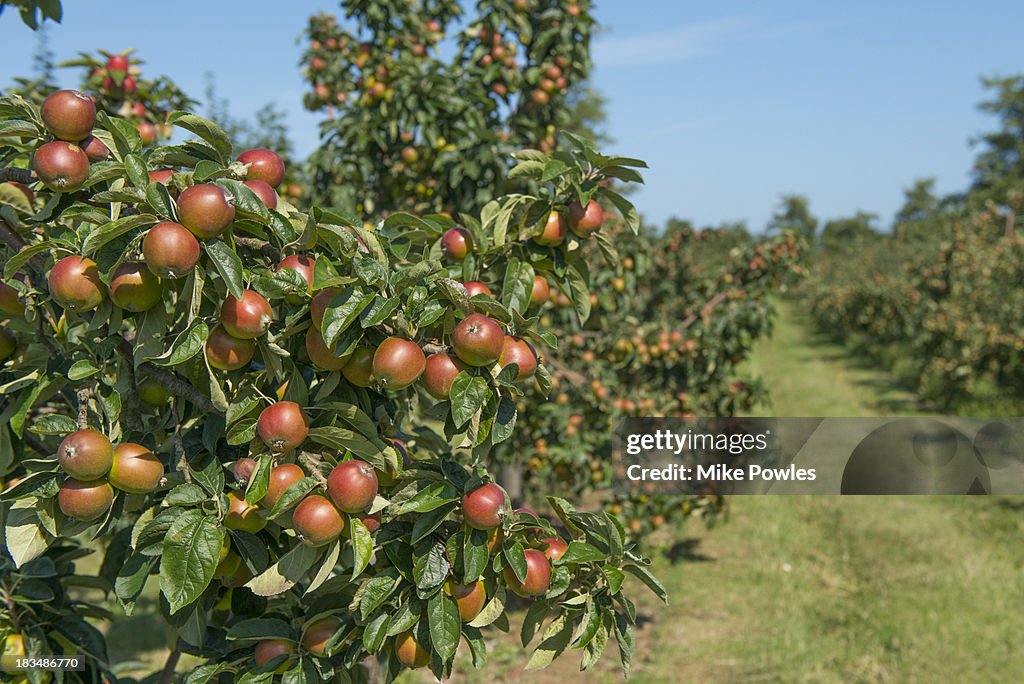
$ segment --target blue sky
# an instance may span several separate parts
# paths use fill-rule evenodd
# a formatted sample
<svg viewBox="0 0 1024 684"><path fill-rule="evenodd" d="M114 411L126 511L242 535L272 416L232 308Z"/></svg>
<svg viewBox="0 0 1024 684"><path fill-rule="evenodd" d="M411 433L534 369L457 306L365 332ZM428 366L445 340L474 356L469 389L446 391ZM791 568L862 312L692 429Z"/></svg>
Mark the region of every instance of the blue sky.
<svg viewBox="0 0 1024 684"><path fill-rule="evenodd" d="M1024 71L1019 31L1024 15L1024 3L1005 1L860 2L856 3L615 0L596 3L596 17L607 28L594 44L594 85L607 96L612 150L648 160L647 186L635 199L646 217L660 223L674 214L704 224L744 219L756 231L764 225L782 193L808 194L813 212L827 218L864 210L878 213L886 226L902 200L902 189L916 177L935 176L942 193L965 188L974 153L968 139L993 126L975 107L983 95L978 76ZM301 47L296 40L312 11L338 9L327 2L207 2L130 3L110 0L100 3L65 1L65 22L51 31L51 46L59 60L73 57L78 50L138 48L149 75L167 73L198 99L204 94L204 73L214 71L219 91L238 114L247 114L272 99L287 111L298 151L305 154L317 144L317 118L301 109L303 85L297 65ZM30 69L35 37L11 12L0 18L0 88ZM78 74L65 74L64 85L74 84Z"/></svg>

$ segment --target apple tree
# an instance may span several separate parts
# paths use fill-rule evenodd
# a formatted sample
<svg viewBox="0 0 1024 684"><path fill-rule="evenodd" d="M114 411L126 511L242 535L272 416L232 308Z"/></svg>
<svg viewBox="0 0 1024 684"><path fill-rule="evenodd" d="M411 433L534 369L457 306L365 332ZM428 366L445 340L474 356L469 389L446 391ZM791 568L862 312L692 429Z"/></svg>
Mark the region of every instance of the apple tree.
<svg viewBox="0 0 1024 684"><path fill-rule="evenodd" d="M327 112L321 148L312 157L315 196L366 215L395 210L457 212L474 211L511 187L506 181L511 151L532 147L548 154L556 150L555 132L567 126L572 116L566 104L570 89L586 80L590 67L589 44L593 23L587 0L482 0L468 17L456 0L433 0L423 3L397 3L386 0L344 0L342 23L327 13L310 17L304 69L313 90L305 97L308 108Z"/></svg>
<svg viewBox="0 0 1024 684"><path fill-rule="evenodd" d="M418 216L397 212L367 229L362 218L323 206L301 211L275 193L285 175L284 162L267 150L234 151L220 127L187 111L172 112L165 121L195 136L174 145L146 146L135 123L100 110L82 93L58 90L38 107L18 96L0 99L0 180L22 183L39 196L28 214L0 207L3 262L0 469L4 475L0 624L7 645L33 655L85 653L89 670L67 675L64 681L113 679L96 619L106 617L94 601L66 600L68 589L111 593L129 614L148 585L159 587L159 604L175 648L161 679L169 682L180 652L206 661L184 676L187 682L363 681L372 667L390 678L409 667L428 667L440 678L450 672L462 641L475 665L484 662L486 629L508 629L505 606L512 593L530 601L523 641L537 640L528 667L543 667L565 650L578 650L587 669L613 640L626 670L632 657L635 608L625 592L627 575L666 596L614 515L578 511L565 499L549 498L557 523L512 508L485 467L488 452L517 433L523 380L548 377L540 350L558 343L529 307L535 273L573 270L571 299L586 291L588 272L581 252L542 242L551 210L574 191L584 206L611 171L634 163L600 156L584 144L554 161L533 150L521 153L520 163L549 167L532 194L496 196L476 214ZM505 272L504 297L472 296L446 265L453 231L474 248L464 259ZM75 562L98 545L104 556L98 576L80 578ZM107 148L105 159L91 159L78 143L93 137Z"/></svg>

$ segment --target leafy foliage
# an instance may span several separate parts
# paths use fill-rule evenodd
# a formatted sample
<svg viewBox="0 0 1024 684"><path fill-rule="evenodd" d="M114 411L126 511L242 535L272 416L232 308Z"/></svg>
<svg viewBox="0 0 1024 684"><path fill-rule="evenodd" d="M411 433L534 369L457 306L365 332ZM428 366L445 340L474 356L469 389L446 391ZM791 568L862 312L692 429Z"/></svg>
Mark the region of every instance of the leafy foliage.
<svg viewBox="0 0 1024 684"><path fill-rule="evenodd" d="M315 333L339 356L377 347L388 337L403 337L432 352L447 353L456 323L474 311L498 321L503 331L540 345L555 345L517 283L532 283L536 273L562 283L581 318L589 305L589 256L575 237L558 246L540 246L531 239L543 230L550 212L575 197L609 196L608 173L642 163L601 155L581 140L573 152L520 154L538 192L492 199L478 216L460 215L475 249L463 262L442 264L439 238L456 224L449 216L393 213L372 228L341 212L317 206L303 212L281 199L270 209L242 182L252 169L236 161L229 137L215 123L186 112L172 112L166 120L196 136L175 145L145 147L129 121L100 113L93 134L108 142L111 158L93 163L85 187L73 192L39 191L28 207L4 206L2 230L10 250L3 273L19 310L4 327L16 346L3 364L2 468L12 483L3 494L8 568L16 574L87 535L106 542L102 579L129 613L147 582L159 581L162 611L182 650L207 660L186 681L263 681L280 665L289 680L316 681L343 672L359 680L363 659L374 656L392 677L400 671L395 638L411 630L438 677L450 672L459 640L471 643L475 663L484 662L483 628L505 628L509 580L527 581L526 555L565 535L569 551L550 562L551 579L532 600L535 624L550 617L528 666L541 667L572 646L590 667L614 635L625 668L631 660L634 613L622 580L628 573L665 598L617 519L605 513L577 512L565 499L551 499L559 527L527 513L507 513L489 534L464 524L462 496L491 479L484 466L488 452L517 433L517 412L507 407L523 390L501 363L463 369L448 401L434 401L415 384L399 390L315 366L305 339ZM186 191L196 185L218 188L233 205L234 220L222 235L204 238L198 263L182 278L158 281L159 296L151 307L134 310L115 300L119 267L148 259L141 247L155 223L186 220ZM88 428L152 454L166 474L147 494L129 493L113 469L106 478L119 488L101 517L84 519L62 496L69 483L54 455L69 432ZM338 464L356 459L367 463L379 488L369 507L341 515L346 534L315 546L292 518L318 491L340 501L327 480ZM270 303L272 318L254 337L255 357L231 370L219 370L212 332L230 323L225 306L250 292ZM38 108L21 98L0 99L0 126L11 161L22 169L48 136ZM53 264L68 256L93 259L102 299L97 306L62 310L54 300ZM2 618L8 630L39 635L32 652L69 653L49 621L16 598ZM264 422L265 408L295 402L306 422L295 449L279 448ZM483 581L488 604L463 624L446 584ZM484 262L507 283L497 297L468 296L458 278ZM327 616L337 621L322 657L301 645L302 627ZM304 474L266 505L276 465L296 463ZM279 258L296 252L313 259L312 277L278 267ZM264 660L259 649L273 639L292 644L290 657ZM145 382L163 389L163 399L141 401ZM98 645L90 667L110 674ZM256 463L244 479L235 470L248 457ZM313 302L324 302L322 319L311 320ZM149 174L168 166L174 171L161 182ZM630 204L616 198L626 217L636 215Z"/></svg>

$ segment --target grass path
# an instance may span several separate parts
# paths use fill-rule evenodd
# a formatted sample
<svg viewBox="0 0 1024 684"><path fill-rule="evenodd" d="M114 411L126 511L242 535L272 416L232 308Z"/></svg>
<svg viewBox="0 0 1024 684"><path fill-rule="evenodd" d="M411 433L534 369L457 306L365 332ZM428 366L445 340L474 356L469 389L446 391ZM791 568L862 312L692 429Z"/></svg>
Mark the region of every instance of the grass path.
<svg viewBox="0 0 1024 684"><path fill-rule="evenodd" d="M781 416L802 416L847 417L893 415L911 415L921 412L913 394L903 389L891 375L876 368L869 360L852 354L814 329L812 321L799 309L799 305L787 300L777 300L775 304L779 312L772 337L759 343L747 367L765 380L772 398L770 405L761 409L760 413Z"/></svg>

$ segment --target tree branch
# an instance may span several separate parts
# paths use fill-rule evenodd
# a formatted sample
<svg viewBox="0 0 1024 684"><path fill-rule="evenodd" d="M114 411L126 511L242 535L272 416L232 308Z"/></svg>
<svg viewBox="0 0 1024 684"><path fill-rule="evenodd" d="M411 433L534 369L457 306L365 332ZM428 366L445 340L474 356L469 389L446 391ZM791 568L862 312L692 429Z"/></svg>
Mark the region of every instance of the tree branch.
<svg viewBox="0 0 1024 684"><path fill-rule="evenodd" d="M260 253L275 261L279 261L281 257L280 252L272 245L268 242L254 238L235 236L234 241L237 245Z"/></svg>
<svg viewBox="0 0 1024 684"><path fill-rule="evenodd" d="M208 413L222 414L213 404L212 401L187 382L179 378L170 372L151 363L147 362L140 365L137 369L139 375L151 379L165 387L171 394L187 400L198 408Z"/></svg>
<svg viewBox="0 0 1024 684"><path fill-rule="evenodd" d="M31 170L13 167L0 168L0 182L15 182L27 185L38 181L38 177Z"/></svg>
<svg viewBox="0 0 1024 684"><path fill-rule="evenodd" d="M180 641L168 655L158 681L158 684L170 684L173 678L179 660L181 655Z"/></svg>
<svg viewBox="0 0 1024 684"><path fill-rule="evenodd" d="M122 336L118 343L117 348L127 375L127 388L123 394L122 409L120 415L123 422L130 431L137 432L141 430L141 424L138 417L140 407L134 363L134 356L129 345Z"/></svg>
<svg viewBox="0 0 1024 684"><path fill-rule="evenodd" d="M321 462L318 456L309 452L301 451L297 457L300 463L306 467L314 478L322 485L326 484L327 480L320 470L320 466Z"/></svg>
<svg viewBox="0 0 1024 684"><path fill-rule="evenodd" d="M713 296L699 311L692 314L681 322L680 330L686 330L696 322L698 318L709 314L711 310L727 296L727 291L722 291Z"/></svg>
<svg viewBox="0 0 1024 684"><path fill-rule="evenodd" d="M176 459L175 469L179 472L183 474L186 482L191 484L192 480L189 464L188 464L181 433L181 420L177 400L176 398L172 398L172 411L174 415L175 422L174 433L174 447Z"/></svg>
<svg viewBox="0 0 1024 684"><path fill-rule="evenodd" d="M449 353L450 348L446 346L433 343L426 343L421 345L421 349L427 354L445 353Z"/></svg>
<svg viewBox="0 0 1024 684"><path fill-rule="evenodd" d="M0 219L0 240L7 244L10 249L17 253L29 245L14 229L5 222ZM40 254L29 259L28 265L41 276L45 276L46 271L45 262Z"/></svg>
<svg viewBox="0 0 1024 684"><path fill-rule="evenodd" d="M76 396L78 405L77 426L79 430L84 430L89 427L88 418L88 403L91 393L89 389L84 387L76 390Z"/></svg>
<svg viewBox="0 0 1024 684"><path fill-rule="evenodd" d="M198 408L208 413L221 414L221 411L216 408L211 400L186 381L173 374L173 373L150 362L144 362L135 369L136 377L141 376L152 380L163 386L173 395L187 400ZM134 354L129 342L123 338L118 343L118 350L124 358L134 365Z"/></svg>

